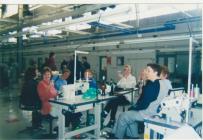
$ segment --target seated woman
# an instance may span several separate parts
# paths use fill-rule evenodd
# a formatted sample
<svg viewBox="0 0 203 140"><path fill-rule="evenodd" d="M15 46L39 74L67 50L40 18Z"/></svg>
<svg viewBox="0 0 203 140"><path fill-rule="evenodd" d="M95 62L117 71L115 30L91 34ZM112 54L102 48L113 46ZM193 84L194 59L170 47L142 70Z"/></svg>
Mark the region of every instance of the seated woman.
<svg viewBox="0 0 203 140"><path fill-rule="evenodd" d="M62 74L61 76L57 75L52 77L52 81L54 82L54 86L58 93L61 93L61 88L63 85L67 85L67 81L71 73L69 69L63 69Z"/></svg>
<svg viewBox="0 0 203 140"><path fill-rule="evenodd" d="M88 80L89 82L89 88L93 88L97 89L97 85L96 81L93 77L93 72L89 69L87 69L84 73L84 78Z"/></svg>
<svg viewBox="0 0 203 140"><path fill-rule="evenodd" d="M114 124L115 120L115 118L118 106L121 105L125 105L130 103L129 100L130 102L130 97L125 95L126 96L119 96L119 97L109 101L105 107L103 113L102 111L102 116L105 117L107 116L110 111L111 111L110 117L110 121L108 125L112 126ZM121 75L121 78L117 84L118 87L121 88L125 89L128 88L134 88L136 84L136 79L133 75L132 77L131 70L131 66L129 65L125 65L123 71L123 75Z"/></svg>
<svg viewBox="0 0 203 140"><path fill-rule="evenodd" d="M143 121L148 116L152 116L157 114L157 110L160 104L164 97L168 92L169 88L163 80L160 80L161 68L158 64L147 64L147 77L148 81L144 87L141 95L138 100L134 105L129 108L129 111L127 111L121 114L120 115L113 129L114 139L117 138L121 139L126 135L134 138L138 138L138 122Z"/></svg>
<svg viewBox="0 0 203 140"><path fill-rule="evenodd" d="M37 87L37 89L40 99L42 103L41 114L43 115L47 115L51 114L53 116L57 116L57 112L52 108L50 102L49 104L49 99L54 98L58 95L53 83L51 81L51 75L52 77L51 69L49 67L45 67L42 72L43 78L39 83Z"/></svg>
<svg viewBox="0 0 203 140"><path fill-rule="evenodd" d="M62 74L61 76L56 76L52 77L52 79L54 83L55 89L59 92L57 93L61 93L61 88L63 85L67 85L67 82L69 77L71 73L69 69L63 69ZM70 124L71 122L72 126L72 129L74 129L78 126L80 122L80 118L82 114L80 113L78 113L66 112L65 117L65 125L67 128Z"/></svg>
<svg viewBox="0 0 203 140"><path fill-rule="evenodd" d="M30 67L26 70L25 74L23 86L21 91L20 102L21 108L23 109L32 111L32 127L35 128L41 127L41 122L40 115L37 111L41 109L41 102L39 98L39 96L37 90L38 81L36 80L37 78L37 68L35 67Z"/></svg>

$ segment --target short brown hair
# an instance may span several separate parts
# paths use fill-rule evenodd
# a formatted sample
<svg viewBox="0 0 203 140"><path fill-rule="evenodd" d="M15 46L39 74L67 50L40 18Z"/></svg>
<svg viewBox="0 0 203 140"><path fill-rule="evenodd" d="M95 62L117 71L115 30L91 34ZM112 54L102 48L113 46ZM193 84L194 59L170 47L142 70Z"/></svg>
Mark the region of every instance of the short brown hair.
<svg viewBox="0 0 203 140"><path fill-rule="evenodd" d="M72 72L68 69L66 68L62 70L62 74L64 74L66 72L70 73Z"/></svg>
<svg viewBox="0 0 203 140"><path fill-rule="evenodd" d="M43 71L42 72L43 76L46 72L50 72L52 75L52 72L50 68L48 67L44 67Z"/></svg>
<svg viewBox="0 0 203 140"><path fill-rule="evenodd" d="M169 71L167 67L168 66L161 66L161 75L162 73L165 77L167 74L167 78L169 75Z"/></svg>

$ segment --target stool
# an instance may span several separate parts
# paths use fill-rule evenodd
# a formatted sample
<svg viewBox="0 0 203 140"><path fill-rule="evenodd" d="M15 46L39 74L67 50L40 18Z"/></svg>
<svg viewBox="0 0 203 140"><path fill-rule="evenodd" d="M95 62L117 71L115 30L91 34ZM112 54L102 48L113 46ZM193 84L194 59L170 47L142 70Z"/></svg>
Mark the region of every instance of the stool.
<svg viewBox="0 0 203 140"><path fill-rule="evenodd" d="M54 117L49 114L47 115L42 115L42 120L48 121L49 125L49 135L53 135L52 131L53 129L53 121L54 119L58 119L58 117Z"/></svg>
<svg viewBox="0 0 203 140"><path fill-rule="evenodd" d="M35 130L43 130L39 127L41 122L40 119L40 117L39 108L35 106L27 106L20 104L20 109L24 110L25 111L32 111L32 125L30 127L26 127L25 129L19 131L18 133L23 133L27 131L29 131L31 133ZM36 125L36 120L38 120L37 124Z"/></svg>

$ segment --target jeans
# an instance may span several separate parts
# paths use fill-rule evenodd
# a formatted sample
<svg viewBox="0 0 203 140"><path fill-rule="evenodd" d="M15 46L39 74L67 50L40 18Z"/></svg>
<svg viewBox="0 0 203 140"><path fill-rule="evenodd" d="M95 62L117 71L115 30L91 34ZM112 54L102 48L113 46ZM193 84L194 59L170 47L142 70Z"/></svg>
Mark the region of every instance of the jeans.
<svg viewBox="0 0 203 140"><path fill-rule="evenodd" d="M125 96L117 96L119 97L109 101L105 107L104 110L109 113L111 110L110 119L111 120L115 120L115 118L118 106L121 105L125 105L129 104L129 101L127 100Z"/></svg>
<svg viewBox="0 0 203 140"><path fill-rule="evenodd" d="M127 135L131 137L138 137L138 123L136 122L140 121L144 121L143 117L142 116L139 112L140 111L127 111L119 115L119 117L114 126L113 131L113 132L117 138L121 139L125 136L123 135Z"/></svg>

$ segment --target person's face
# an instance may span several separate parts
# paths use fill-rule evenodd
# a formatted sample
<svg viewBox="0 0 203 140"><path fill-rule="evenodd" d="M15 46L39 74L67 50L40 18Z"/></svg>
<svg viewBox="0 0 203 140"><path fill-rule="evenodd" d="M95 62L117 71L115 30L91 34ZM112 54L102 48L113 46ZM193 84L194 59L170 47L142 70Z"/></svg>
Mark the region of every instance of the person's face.
<svg viewBox="0 0 203 140"><path fill-rule="evenodd" d="M148 70L144 69L141 71L140 78L142 80L146 80L147 71Z"/></svg>
<svg viewBox="0 0 203 140"><path fill-rule="evenodd" d="M167 74L161 73L160 75L160 79L165 80L163 79L167 79Z"/></svg>
<svg viewBox="0 0 203 140"><path fill-rule="evenodd" d="M93 77L92 73L90 72L85 72L84 75L85 79L88 79Z"/></svg>
<svg viewBox="0 0 203 140"><path fill-rule="evenodd" d="M152 68L148 66L146 70L146 75L148 80L154 80L156 78L157 74L157 72L155 72Z"/></svg>
<svg viewBox="0 0 203 140"><path fill-rule="evenodd" d="M47 71L47 73L46 71L43 75L43 80L48 81L49 82L51 78L51 73Z"/></svg>
<svg viewBox="0 0 203 140"><path fill-rule="evenodd" d="M65 79L69 79L67 78L71 75L70 74L69 72L65 72L63 75L64 80Z"/></svg>
<svg viewBox="0 0 203 140"><path fill-rule="evenodd" d="M127 66L125 66L123 70L123 74L125 75L130 73L129 67Z"/></svg>

